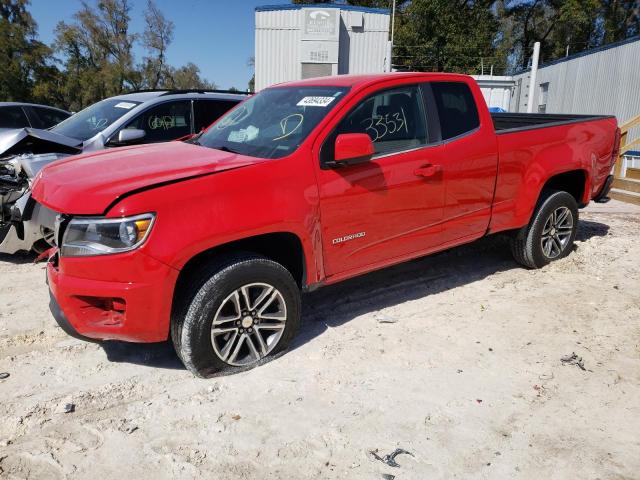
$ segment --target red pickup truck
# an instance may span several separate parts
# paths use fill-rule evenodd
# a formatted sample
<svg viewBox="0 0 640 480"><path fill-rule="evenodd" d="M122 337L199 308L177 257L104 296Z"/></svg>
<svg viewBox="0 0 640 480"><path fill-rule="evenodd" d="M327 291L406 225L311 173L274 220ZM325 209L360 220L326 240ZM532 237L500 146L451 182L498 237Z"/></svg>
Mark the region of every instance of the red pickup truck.
<svg viewBox="0 0 640 480"><path fill-rule="evenodd" d="M285 348L300 326L302 292L503 231L510 235L516 261L535 269L571 253L578 220L578 209L593 200L605 199L611 182L610 171L618 153L619 131L614 117L565 115L489 114L478 85L468 76L448 74L399 73L382 75L329 77L276 85L246 100L197 137L185 142L130 147L88 154L46 166L33 185L33 198L56 212L56 250L49 259L47 274L53 315L64 330L79 338L141 342L172 340L182 361L194 374L206 376L226 368L253 366Z"/></svg>

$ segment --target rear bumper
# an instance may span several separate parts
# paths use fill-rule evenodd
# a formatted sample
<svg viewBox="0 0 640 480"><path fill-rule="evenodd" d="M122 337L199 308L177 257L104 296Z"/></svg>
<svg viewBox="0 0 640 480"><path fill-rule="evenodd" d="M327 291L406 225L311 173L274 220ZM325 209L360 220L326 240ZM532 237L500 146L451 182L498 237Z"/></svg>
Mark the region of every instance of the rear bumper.
<svg viewBox="0 0 640 480"><path fill-rule="evenodd" d="M128 254L80 258L62 258L58 266L56 257L47 264L47 280L51 293L50 310L62 329L71 336L85 340L119 340L133 342L160 342L168 338L173 290L179 272L139 252L129 252Z"/></svg>

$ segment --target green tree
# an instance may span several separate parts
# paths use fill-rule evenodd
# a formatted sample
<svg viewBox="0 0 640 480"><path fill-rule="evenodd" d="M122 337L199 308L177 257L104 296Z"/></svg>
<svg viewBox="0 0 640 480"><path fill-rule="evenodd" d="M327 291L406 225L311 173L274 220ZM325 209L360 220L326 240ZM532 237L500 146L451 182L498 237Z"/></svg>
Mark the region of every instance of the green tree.
<svg viewBox="0 0 640 480"><path fill-rule="evenodd" d="M563 56L569 53L574 53L616 41L620 41L640 33L640 3L636 0L503 0L496 3L501 25L501 47L511 62L514 70L526 68L529 62L534 42L541 41L541 61L546 62Z"/></svg>
<svg viewBox="0 0 640 480"><path fill-rule="evenodd" d="M537 41L541 42L541 60L546 61L565 55L567 50L582 50L596 45L595 28L597 24L600 6L600 0L535 0L523 1L514 0L500 2L500 10L502 22L501 29L504 33L504 46L511 56L512 62L515 69L526 68L530 59L533 44Z"/></svg>
<svg viewBox="0 0 640 480"><path fill-rule="evenodd" d="M199 68L193 63L189 62L185 66L175 69L171 68L166 87L173 89L216 89L217 87L215 83L207 81L201 77Z"/></svg>
<svg viewBox="0 0 640 480"><path fill-rule="evenodd" d="M56 29L55 49L64 60L65 74L60 90L72 109L79 110L101 99L130 91L148 88L187 89L210 89L216 86L201 78L199 68L192 62L177 69L167 64L166 53L173 39L174 23L168 20L152 0L148 0L145 15L145 30L141 35L130 31L131 0L98 0L94 6L84 1L70 23L60 22ZM141 43L147 53L137 65L133 51L134 46Z"/></svg>
<svg viewBox="0 0 640 480"><path fill-rule="evenodd" d="M640 34L640 2L637 0L603 0L601 9L602 21L599 27L598 32L601 38L601 42L605 44L610 42L619 41Z"/></svg>
<svg viewBox="0 0 640 480"><path fill-rule="evenodd" d="M53 62L51 49L37 39L37 25L27 10L28 0L0 0L0 63L2 70L0 77L0 100L17 101L35 101L42 100L51 95L48 103L61 104L53 91L59 80L59 72Z"/></svg>
<svg viewBox="0 0 640 480"><path fill-rule="evenodd" d="M476 73L485 57L490 62L496 51L496 38L499 23L493 11L493 1L487 0L466 1L462 0L412 0L400 11L396 21L396 32L394 42L394 65L399 68L428 71L442 71Z"/></svg>
<svg viewBox="0 0 640 480"><path fill-rule="evenodd" d="M71 108L78 110L100 99L118 94L128 90L138 88L142 82L141 73L135 70L132 49L138 36L129 32L130 13L131 7L128 0L99 0L96 8L83 1L80 11L73 15L74 23L59 22L56 28L55 48L65 59L66 78L63 95L67 98Z"/></svg>
<svg viewBox="0 0 640 480"><path fill-rule="evenodd" d="M166 63L166 52L173 39L174 26L173 22L167 19L152 0L148 0L147 9L145 13L145 19L146 27L142 39L142 43L149 53L143 60L142 72L144 84L148 88L154 89L165 85L171 72Z"/></svg>

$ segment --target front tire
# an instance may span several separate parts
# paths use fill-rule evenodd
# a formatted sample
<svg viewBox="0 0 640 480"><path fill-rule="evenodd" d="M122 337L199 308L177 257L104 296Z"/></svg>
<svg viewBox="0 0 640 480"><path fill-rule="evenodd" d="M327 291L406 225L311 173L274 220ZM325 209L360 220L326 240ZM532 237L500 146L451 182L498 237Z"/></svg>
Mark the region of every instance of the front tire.
<svg viewBox="0 0 640 480"><path fill-rule="evenodd" d="M575 198L567 192L561 191L548 191L544 192L529 224L518 231L511 240L512 253L516 261L526 267L533 269L541 268L551 262L565 257L571 252L577 231L578 219L578 210Z"/></svg>
<svg viewBox="0 0 640 480"><path fill-rule="evenodd" d="M210 263L198 272L176 301L177 306L172 319L171 335L176 351L186 367L197 376L208 377L223 371L252 368L272 358L285 349L299 328L301 311L300 291L290 272L278 263L258 255L244 255L221 262Z"/></svg>

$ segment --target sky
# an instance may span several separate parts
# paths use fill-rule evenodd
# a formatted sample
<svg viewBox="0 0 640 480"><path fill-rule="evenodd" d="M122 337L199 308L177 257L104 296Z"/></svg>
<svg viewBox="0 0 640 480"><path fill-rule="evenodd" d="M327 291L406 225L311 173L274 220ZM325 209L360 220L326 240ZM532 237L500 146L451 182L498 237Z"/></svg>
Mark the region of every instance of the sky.
<svg viewBox="0 0 640 480"><path fill-rule="evenodd" d="M288 4L291 0L156 0L156 3L168 19L175 23L174 39L167 53L168 62L177 68L191 61L200 68L203 77L216 83L219 88L235 87L244 90L253 73L252 68L247 66L248 59L254 55L254 33L255 21L254 10L256 6L278 4ZM81 0L31 0L30 11L38 26L40 40L48 44L53 41L55 25L60 21L71 22L73 14L79 10L81 5ZM133 5L130 31L142 33L144 29L144 18L143 13L148 0L131 0ZM142 58L142 50L136 50L137 60ZM95 4L97 0L88 0L90 4Z"/></svg>

